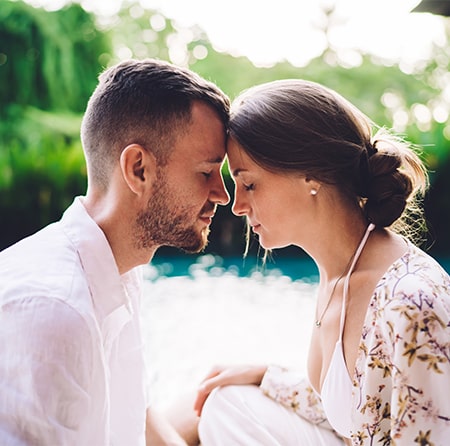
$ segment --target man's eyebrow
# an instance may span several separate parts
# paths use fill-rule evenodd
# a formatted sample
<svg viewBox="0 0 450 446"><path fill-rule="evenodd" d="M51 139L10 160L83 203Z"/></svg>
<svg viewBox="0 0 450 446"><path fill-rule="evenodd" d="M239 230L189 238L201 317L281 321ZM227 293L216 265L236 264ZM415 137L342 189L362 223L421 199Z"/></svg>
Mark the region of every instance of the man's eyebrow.
<svg viewBox="0 0 450 446"><path fill-rule="evenodd" d="M221 164L224 160L224 158L223 158L219 156L219 157L208 159L204 161L205 163L212 164Z"/></svg>

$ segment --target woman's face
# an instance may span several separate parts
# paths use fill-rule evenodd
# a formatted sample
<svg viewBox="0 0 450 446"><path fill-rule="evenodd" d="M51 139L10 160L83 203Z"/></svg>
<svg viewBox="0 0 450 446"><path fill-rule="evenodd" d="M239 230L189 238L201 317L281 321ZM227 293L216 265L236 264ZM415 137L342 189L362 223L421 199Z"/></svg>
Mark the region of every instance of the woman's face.
<svg viewBox="0 0 450 446"><path fill-rule="evenodd" d="M305 178L294 174L280 174L269 171L261 167L253 161L233 138L229 138L227 145L227 153L230 171L235 183L235 196L232 211L236 216L246 216L249 224L254 232L259 235L259 242L264 249L280 248L293 244L302 246L301 238L305 231L305 225L312 224L311 211L313 198L311 194L312 185Z"/></svg>

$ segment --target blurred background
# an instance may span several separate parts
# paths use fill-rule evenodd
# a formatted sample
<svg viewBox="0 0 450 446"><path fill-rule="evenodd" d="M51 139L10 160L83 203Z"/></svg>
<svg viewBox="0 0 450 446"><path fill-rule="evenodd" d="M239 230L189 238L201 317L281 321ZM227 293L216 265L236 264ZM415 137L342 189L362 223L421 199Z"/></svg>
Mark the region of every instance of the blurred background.
<svg viewBox="0 0 450 446"><path fill-rule="evenodd" d="M283 0L230 0L226 2L199 0L123 0L66 2L61 0L33 1L0 0L0 250L59 218L74 197L86 192L86 172L79 137L80 122L88 99L97 82L97 76L104 68L125 58L155 57L188 67L219 85L232 99L242 90L255 84L281 78L306 78L322 83L336 90L353 102L378 124L393 128L421 148L431 174L431 187L425 202L429 236L423 248L441 260L450 258L450 72L450 0L316 0L312 2ZM219 209L213 223L210 242L204 254L226 260L242 256L244 248L244 221L233 216L228 206ZM177 258L181 267L189 268L196 259L165 247L158 252L155 262L163 263L169 258ZM273 254L281 260L304 254L293 248L286 248ZM229 191L233 194L233 188L225 165L224 172Z"/></svg>

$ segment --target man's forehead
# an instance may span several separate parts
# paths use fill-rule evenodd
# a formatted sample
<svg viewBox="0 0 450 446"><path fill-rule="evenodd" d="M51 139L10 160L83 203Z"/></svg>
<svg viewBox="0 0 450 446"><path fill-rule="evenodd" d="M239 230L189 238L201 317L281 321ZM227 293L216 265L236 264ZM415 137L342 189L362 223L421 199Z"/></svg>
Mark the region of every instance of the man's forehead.
<svg viewBox="0 0 450 446"><path fill-rule="evenodd" d="M184 148L184 149L178 151L174 151L172 159L177 159L185 163L191 163L209 165L219 165L223 163L225 158L225 150L220 148L216 149L211 149L207 148L203 149L199 149L198 147L192 147L189 149Z"/></svg>

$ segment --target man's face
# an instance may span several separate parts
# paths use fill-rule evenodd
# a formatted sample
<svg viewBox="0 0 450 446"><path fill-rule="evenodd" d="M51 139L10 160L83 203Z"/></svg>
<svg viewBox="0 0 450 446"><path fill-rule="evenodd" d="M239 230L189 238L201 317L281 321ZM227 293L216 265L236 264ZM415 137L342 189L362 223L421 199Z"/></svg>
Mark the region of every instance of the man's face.
<svg viewBox="0 0 450 446"><path fill-rule="evenodd" d="M192 121L187 130L176 141L167 164L158 168L157 177L147 208L141 211L136 220L137 230L136 235L138 248L148 248L154 246L171 246L190 252L199 252L206 246L211 222L218 204L224 205L229 202L229 196L225 188L221 174L221 168L225 153L225 133L223 125L213 109L198 101L192 108Z"/></svg>

